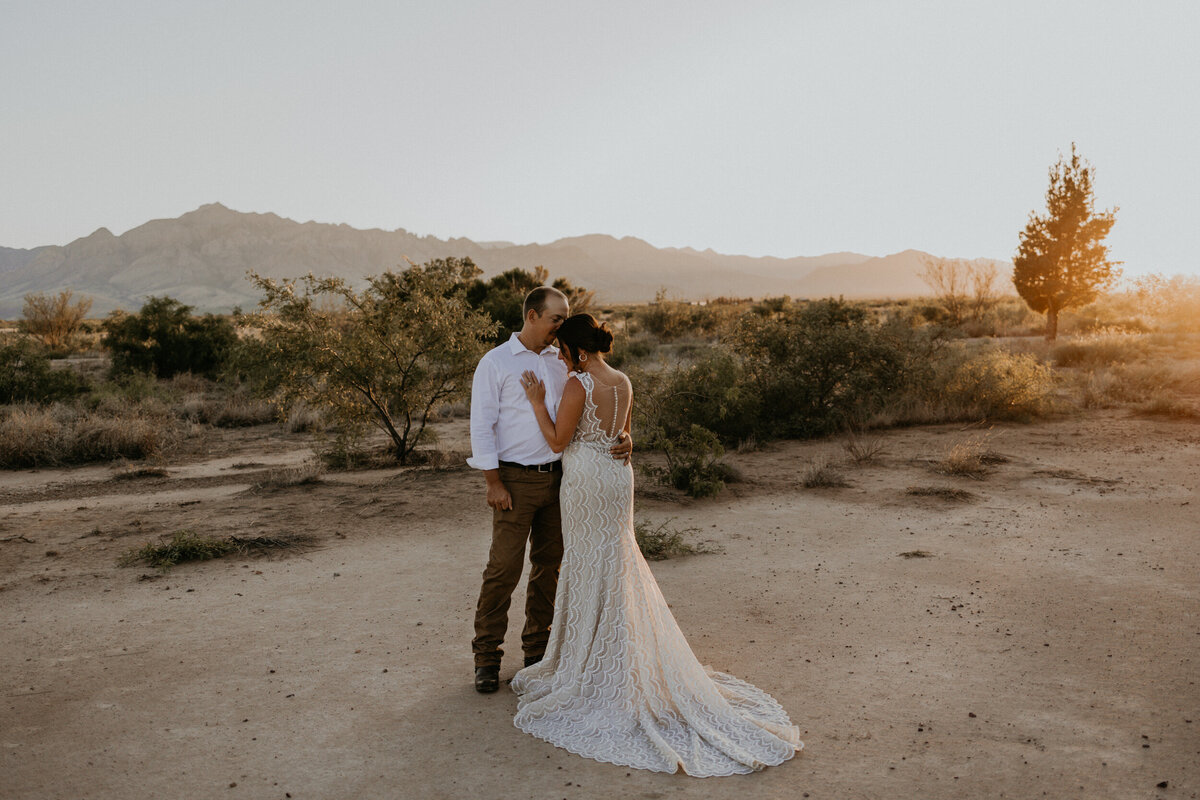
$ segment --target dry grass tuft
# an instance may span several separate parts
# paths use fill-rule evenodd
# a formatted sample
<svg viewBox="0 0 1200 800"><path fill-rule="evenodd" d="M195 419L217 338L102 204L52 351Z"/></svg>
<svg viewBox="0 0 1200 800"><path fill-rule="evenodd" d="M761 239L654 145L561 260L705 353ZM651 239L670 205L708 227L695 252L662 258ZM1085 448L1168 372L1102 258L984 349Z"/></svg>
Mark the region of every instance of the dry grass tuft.
<svg viewBox="0 0 1200 800"><path fill-rule="evenodd" d="M301 401L297 401L288 408L283 414L285 424L289 432L297 433L302 432L317 432L325 430L327 423L325 416L321 409L312 407Z"/></svg>
<svg viewBox="0 0 1200 800"><path fill-rule="evenodd" d="M431 467L436 470L458 470L467 468L466 460L469 454L459 451L434 448L409 451L407 465Z"/></svg>
<svg viewBox="0 0 1200 800"><path fill-rule="evenodd" d="M738 441L735 450L736 453L741 454L756 452L763 450L763 445L753 434L749 434L744 438Z"/></svg>
<svg viewBox="0 0 1200 800"><path fill-rule="evenodd" d="M932 469L940 474L981 480L987 476L991 471L985 457L992 463L998 463L994 459L1003 457L992 454L985 450L986 437L971 439L955 444L947 453L944 458L934 464Z"/></svg>
<svg viewBox="0 0 1200 800"><path fill-rule="evenodd" d="M165 571L180 563L215 559L231 554L258 554L286 549L309 549L315 538L306 534L295 534L276 537L263 536L247 538L233 536L221 537L203 537L190 530L180 530L156 543L148 543L139 548L130 549L118 561L119 566L129 566L140 563Z"/></svg>
<svg viewBox="0 0 1200 800"><path fill-rule="evenodd" d="M1146 357L1150 349L1148 341L1143 337L1133 334L1110 331L1100 331L1055 344L1050 351L1050 357L1057 367L1096 367L1136 361Z"/></svg>
<svg viewBox="0 0 1200 800"><path fill-rule="evenodd" d="M683 536L684 532L696 532L697 528L684 531L667 528L672 520L667 520L655 528L645 521L636 522L634 527L635 539L644 557L649 560L662 560L685 555L719 552L716 549L703 544L693 545L684 541Z"/></svg>
<svg viewBox="0 0 1200 800"><path fill-rule="evenodd" d="M239 390L231 394L211 392L205 393L193 393L182 400L177 408L177 412L181 417L190 421L228 428L246 427L277 422L281 416L279 408L272 402L251 397L246 392Z"/></svg>
<svg viewBox="0 0 1200 800"><path fill-rule="evenodd" d="M1159 416L1174 419L1200 419L1200 410L1194 405L1185 401L1169 397L1157 397L1136 409L1136 413L1147 416Z"/></svg>
<svg viewBox="0 0 1200 800"><path fill-rule="evenodd" d="M57 404L50 407L14 406L0 412L0 468L22 468L125 459L136 460L164 454L174 448L183 437L179 425L168 416L145 412L142 408L123 408L114 413L84 410Z"/></svg>
<svg viewBox="0 0 1200 800"><path fill-rule="evenodd" d="M850 485L843 475L832 465L827 457L817 457L805 470L800 481L804 488L844 488Z"/></svg>
<svg viewBox="0 0 1200 800"><path fill-rule="evenodd" d="M160 467L146 466L140 467L128 467L117 472L112 476L111 480L117 481L143 479L144 478L163 478L168 477L168 473L166 469Z"/></svg>
<svg viewBox="0 0 1200 800"><path fill-rule="evenodd" d="M845 434L842 446L851 462L857 465L872 463L883 453L884 443L884 437L878 434L869 436L858 431L848 430Z"/></svg>
<svg viewBox="0 0 1200 800"><path fill-rule="evenodd" d="M912 486L905 490L907 495L921 497L929 497L952 502L968 502L976 499L976 495L970 492L956 488L929 486Z"/></svg>
<svg viewBox="0 0 1200 800"><path fill-rule="evenodd" d="M309 486L321 483L324 469L320 463L315 461L307 461L301 465L270 470L267 475L252 486L249 491L253 493L282 490L298 486Z"/></svg>

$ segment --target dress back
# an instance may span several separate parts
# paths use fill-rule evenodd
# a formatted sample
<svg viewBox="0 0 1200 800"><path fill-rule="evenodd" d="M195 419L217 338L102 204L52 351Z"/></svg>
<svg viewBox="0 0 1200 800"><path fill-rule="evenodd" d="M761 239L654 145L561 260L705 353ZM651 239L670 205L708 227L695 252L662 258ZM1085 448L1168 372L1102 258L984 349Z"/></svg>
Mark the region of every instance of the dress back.
<svg viewBox="0 0 1200 800"><path fill-rule="evenodd" d="M585 389L584 410L572 440L602 445L609 447L624 428L624 423L628 417L632 398L632 389L628 378L621 373L615 384L602 384L588 373L571 373L572 377L577 378Z"/></svg>

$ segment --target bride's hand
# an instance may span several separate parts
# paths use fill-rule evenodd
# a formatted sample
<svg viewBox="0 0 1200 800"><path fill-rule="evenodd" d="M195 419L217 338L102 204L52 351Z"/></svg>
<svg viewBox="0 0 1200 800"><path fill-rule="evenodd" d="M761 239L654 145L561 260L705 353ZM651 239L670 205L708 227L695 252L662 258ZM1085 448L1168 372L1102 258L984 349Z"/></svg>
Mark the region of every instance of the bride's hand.
<svg viewBox="0 0 1200 800"><path fill-rule="evenodd" d="M527 370L522 374L521 383L527 397L535 406L544 403L545 395L545 385L539 380L534 372Z"/></svg>

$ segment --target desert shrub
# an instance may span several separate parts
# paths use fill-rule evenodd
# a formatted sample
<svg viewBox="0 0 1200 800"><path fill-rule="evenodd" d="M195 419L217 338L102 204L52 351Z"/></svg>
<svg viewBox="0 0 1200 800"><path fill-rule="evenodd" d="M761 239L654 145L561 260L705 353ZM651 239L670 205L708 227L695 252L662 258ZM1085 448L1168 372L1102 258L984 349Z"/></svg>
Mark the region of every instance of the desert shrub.
<svg viewBox="0 0 1200 800"><path fill-rule="evenodd" d="M480 272L469 260L440 259L399 272L387 272L369 279L363 291L355 291L341 278L318 278L310 274L298 280L278 281L253 274L252 278L265 296L260 303L263 312L249 319L282 369L278 401L283 407L299 401L327 412L341 440L353 450L368 425L373 425L390 438L396 460L403 464L410 452L433 432L427 427L435 408L467 397L476 365L496 327L494 321L467 302L467 286ZM338 304L333 310L321 304L329 300Z"/></svg>
<svg viewBox="0 0 1200 800"><path fill-rule="evenodd" d="M270 397L279 392L287 373L285 363L279 359L276 348L264 340L259 331L252 328L242 332L230 348L220 378L225 383L246 386L255 396ZM242 322L253 321L255 317L243 317Z"/></svg>
<svg viewBox="0 0 1200 800"><path fill-rule="evenodd" d="M1200 419L1200 408L1193 404L1176 398L1166 397L1157 397L1137 409L1138 413L1149 416L1160 416L1177 419Z"/></svg>
<svg viewBox="0 0 1200 800"><path fill-rule="evenodd" d="M188 420L225 428L247 427L277 422L281 416L279 408L272 401L251 397L244 388L238 387L229 392L212 391L185 398L178 408L179 415Z"/></svg>
<svg viewBox="0 0 1200 800"><path fill-rule="evenodd" d="M942 258L927 256L920 276L932 289L944 315L938 315L949 324L956 327L969 320L981 322L999 302L1000 296L996 284L999 277L997 266L992 262Z"/></svg>
<svg viewBox="0 0 1200 800"><path fill-rule="evenodd" d="M9 404L30 402L43 404L70 399L86 391L89 383L72 369L52 369L48 356L39 346L28 338L21 337L0 343L0 404Z"/></svg>
<svg viewBox="0 0 1200 800"><path fill-rule="evenodd" d="M658 439L676 440L686 435L694 424L716 434L722 442L731 445L753 436L758 423L758 400L748 383L746 371L741 359L726 347L712 347L695 363L655 372L633 370L630 377L638 387L639 396L634 409L634 421L638 429L635 438L654 448Z"/></svg>
<svg viewBox="0 0 1200 800"><path fill-rule="evenodd" d="M635 321L638 329L649 332L663 341L672 341L678 338L689 336L697 337L717 335L725 329L738 314L738 306L732 302L715 302L702 305L667 299L665 290L659 290L653 302L636 308Z"/></svg>
<svg viewBox="0 0 1200 800"><path fill-rule="evenodd" d="M878 324L866 308L837 300L821 300L770 318L744 315L728 340L742 358L746 373L745 390L758 403L755 431L761 438L803 438L830 433L850 420L864 417L912 378L921 359L915 356L923 346L916 332L903 324Z"/></svg>
<svg viewBox="0 0 1200 800"><path fill-rule="evenodd" d="M42 341L44 345L58 354L64 354L75 344L82 327L82 323L93 302L89 297L73 303L71 290L65 289L52 297L39 293L24 296L23 319L20 323L21 329Z"/></svg>
<svg viewBox="0 0 1200 800"><path fill-rule="evenodd" d="M169 297L150 297L137 314L114 311L103 323L105 345L112 353L112 370L114 375L142 372L166 379L184 371L213 377L220 371L236 339L234 328L227 319L209 314L202 317L191 316L189 307Z"/></svg>
<svg viewBox="0 0 1200 800"><path fill-rule="evenodd" d="M1045 331L1045 320L1043 316L1031 310L1026 303L1019 298L1006 298L1001 298L990 314L996 321L995 334L1001 336L1030 336L1043 335Z"/></svg>
<svg viewBox="0 0 1200 800"><path fill-rule="evenodd" d="M691 497L709 497L717 495L731 476L731 471L720 461L725 452L717 436L699 425L692 425L686 432L673 436L660 436L653 443L663 451L666 458L667 466L642 465L643 472L663 483L685 492Z"/></svg>
<svg viewBox="0 0 1200 800"><path fill-rule="evenodd" d="M1053 386L1050 368L1032 355L1011 353L995 348L990 348L965 361L954 370L944 390L947 399L960 405L967 415L990 419L1027 419L1044 413L1049 407Z"/></svg>
<svg viewBox="0 0 1200 800"><path fill-rule="evenodd" d="M54 405L49 407L15 406L8 409L0 420L0 468L21 468L124 459L139 459L160 455L173 447L180 438L178 429L170 418L127 409L118 415Z"/></svg>
<svg viewBox="0 0 1200 800"><path fill-rule="evenodd" d="M151 413L168 413L167 409L176 406L181 402L182 394L173 383L158 380L146 373L132 372L114 376L110 379L93 385L87 395L81 398L81 405L90 410L110 414L119 414L133 407Z"/></svg>
<svg viewBox="0 0 1200 800"><path fill-rule="evenodd" d="M1106 329L1089 335L1078 337L1072 340L1055 344L1051 350L1050 356L1057 367L1100 366L1133 361L1147 354L1148 347L1145 341L1135 336Z"/></svg>
<svg viewBox="0 0 1200 800"><path fill-rule="evenodd" d="M764 298L760 301L752 304L750 309L752 313L762 316L769 316L782 313L791 303L791 298L787 296Z"/></svg>
<svg viewBox="0 0 1200 800"><path fill-rule="evenodd" d="M1152 274L1136 279L1132 294L1141 310L1148 314L1163 330L1200 331L1200 276Z"/></svg>
<svg viewBox="0 0 1200 800"><path fill-rule="evenodd" d="M645 358L655 351L655 344L643 337L630 337L619 332L615 339L612 352L606 356L606 361L615 368L622 369Z"/></svg>
<svg viewBox="0 0 1200 800"><path fill-rule="evenodd" d="M1118 364L1108 368L1099 368L1089 372L1083 386L1080 404L1085 407L1110 407L1119 405L1145 403L1171 397L1175 391L1192 391L1197 383L1196 376L1163 363L1136 363Z"/></svg>

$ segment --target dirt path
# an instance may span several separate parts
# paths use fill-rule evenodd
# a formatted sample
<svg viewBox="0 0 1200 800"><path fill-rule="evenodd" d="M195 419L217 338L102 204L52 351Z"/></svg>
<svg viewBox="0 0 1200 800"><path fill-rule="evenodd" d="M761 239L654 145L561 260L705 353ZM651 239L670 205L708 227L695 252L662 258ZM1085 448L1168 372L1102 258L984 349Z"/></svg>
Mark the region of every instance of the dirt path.
<svg viewBox="0 0 1200 800"><path fill-rule="evenodd" d="M698 657L771 691L801 728L807 747L795 760L759 774L707 781L634 771L584 760L520 733L511 723L516 700L508 690L482 697L471 689L471 619L489 526L477 476L468 471L392 470L329 476L321 484L250 493L239 483L135 485L121 502L87 503L67 479L58 498L32 484L8 492L0 517L0 670L0 796L18 798L461 798L793 798L1200 797L1200 546L1200 425L1101 415L993 429L986 445L1009 459L980 481L936 475L929 467L953 445L981 433L943 426L889 432L877 464L845 468L849 488L803 490L796 477L818 454L842 455L834 443L791 443L732 457L748 478L714 500L678 504L647 496L639 499L639 518L694 529L689 539L710 541L723 551L651 565ZM287 558L213 561L159 574L114 563L132 545L184 527L211 534L311 533L321 549ZM909 495L908 487L956 487L973 495L964 502ZM510 654L501 677L511 678L518 658ZM515 618L508 653L517 654Z"/></svg>

